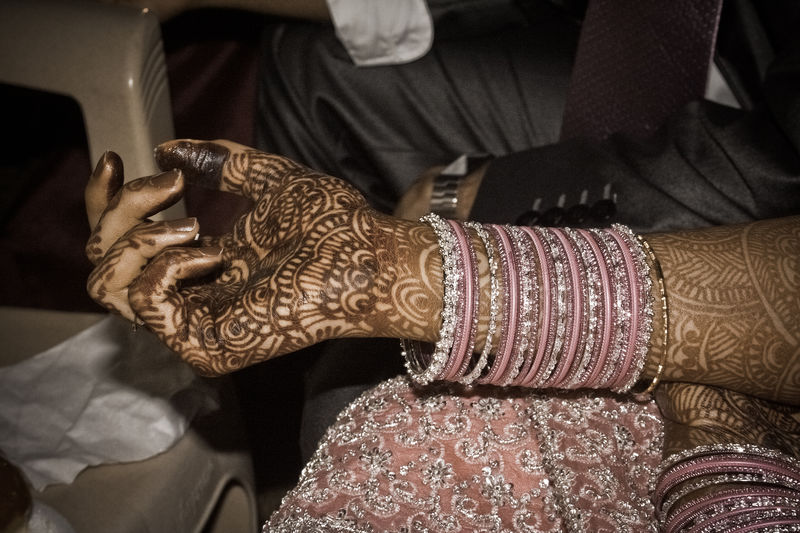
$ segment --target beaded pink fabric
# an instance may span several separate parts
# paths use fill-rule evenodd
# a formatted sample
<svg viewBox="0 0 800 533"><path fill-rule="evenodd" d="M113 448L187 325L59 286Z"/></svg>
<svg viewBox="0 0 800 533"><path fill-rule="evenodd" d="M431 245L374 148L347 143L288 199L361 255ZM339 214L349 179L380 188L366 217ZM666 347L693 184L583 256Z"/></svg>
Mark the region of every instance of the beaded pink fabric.
<svg viewBox="0 0 800 533"><path fill-rule="evenodd" d="M295 533L317 531L379 532L383 531L414 532L518 531L541 532L580 531L653 531L654 513L647 488L660 463L663 437L662 423L654 402L636 402L631 397L599 392L534 393L520 388L466 388L451 384L417 389L403 375L383 383L364 394L339 415L301 475L298 485L287 496L262 531Z"/></svg>

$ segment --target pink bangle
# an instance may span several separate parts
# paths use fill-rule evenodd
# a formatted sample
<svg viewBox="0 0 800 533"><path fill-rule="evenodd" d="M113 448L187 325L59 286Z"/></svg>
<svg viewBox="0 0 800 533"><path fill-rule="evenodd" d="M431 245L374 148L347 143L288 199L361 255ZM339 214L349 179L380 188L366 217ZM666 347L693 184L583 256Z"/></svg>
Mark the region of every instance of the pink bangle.
<svg viewBox="0 0 800 533"><path fill-rule="evenodd" d="M547 388L555 386L556 378L560 373L567 358L562 356L570 325L573 319L572 306L572 299L569 293L571 289L569 272L569 264L563 246L552 228L542 228L542 233L550 248L552 258L553 258L556 301L553 312L557 319L546 377L540 387Z"/></svg>
<svg viewBox="0 0 800 533"><path fill-rule="evenodd" d="M647 253L650 249L642 239L637 237L628 227L619 225L612 226L628 244L628 248L634 260L637 291L638 324L635 333L633 362L627 373L624 380L617 390L623 392L629 391L639 379L646 361L652 336L655 299L652 290L653 286L650 274L650 265ZM653 254L653 265L659 278L659 282L663 282L663 277L658 260ZM657 385L664 364L660 364L658 374L646 391L650 391ZM666 298L666 294L662 291L662 295ZM663 283L659 286L663 290ZM662 356L666 355L664 350Z"/></svg>
<svg viewBox="0 0 800 533"><path fill-rule="evenodd" d="M522 318L521 330L517 333L520 339L513 377L508 384L517 386L522 385L526 377L537 362L533 352L538 351L538 341L542 339L539 331L539 299L540 290L537 272L539 265L536 260L537 252L529 235L523 228L513 226L511 230L516 245L521 253L521 264L526 271L521 276L521 283L523 287Z"/></svg>
<svg viewBox="0 0 800 533"><path fill-rule="evenodd" d="M683 527L690 523L704 531L711 526L717 526L714 530L739 530L740 526L758 523L763 527L777 521L794 518L796 523L800 522L800 511L796 505L800 500L800 462L776 450L754 445L730 444L717 444L698 447L674 454L663 461L657 481L651 488L652 498L663 531L684 531ZM735 487L693 497L690 496L720 484ZM778 504L781 511L771 512L767 507ZM674 508L682 500L681 507Z"/></svg>
<svg viewBox="0 0 800 533"><path fill-rule="evenodd" d="M547 340L546 332L549 328L550 316L550 276L547 270L543 246L535 232L530 227L524 226L519 228L527 238L530 251L531 269L534 277L532 281L533 285L531 328L528 344L528 359L512 384L520 386L530 386L542 363ZM541 282L536 277L537 267Z"/></svg>
<svg viewBox="0 0 800 533"><path fill-rule="evenodd" d="M518 317L510 362L500 380L501 384L505 386L510 385L519 375L527 355L533 314L532 285L536 278L531 262L531 258L528 254L529 250L526 241L525 235L518 227L506 227L506 233L510 240L515 267L517 272L519 292L518 305Z"/></svg>
<svg viewBox="0 0 800 533"><path fill-rule="evenodd" d="M800 493L789 489L765 486L765 487L756 486L744 488L730 489L705 495L682 506L671 515L661 529L667 532L676 532L683 531L688 524L696 521L697 517L705 513L709 509L730 506L731 510L719 512L711 519L703 523L704 526L727 521L736 516L755 511L771 510L789 507L795 509L800 508ZM764 528L766 524L760 521L752 526L758 529ZM748 506L748 502L756 503L758 507Z"/></svg>
<svg viewBox="0 0 800 533"><path fill-rule="evenodd" d="M599 267L590 247L581 234L569 228L565 228L564 231L577 255L581 268L581 290L583 308L581 312L583 317L580 335L580 339L576 348L576 359L564 384L565 388L576 388L583 387L596 362L596 346L598 334L598 328L602 326L601 318L602 310L600 295L601 289L600 284Z"/></svg>
<svg viewBox="0 0 800 533"><path fill-rule="evenodd" d="M729 453L720 453L689 459L679 463L664 473L660 478L653 496L655 501L663 501L665 495L671 488L688 480L719 473L728 474L735 473L760 475L765 476L776 482L782 481L800 489L800 471L794 470L779 460L764 458L747 454Z"/></svg>
<svg viewBox="0 0 800 533"><path fill-rule="evenodd" d="M471 317L471 322L469 342L464 361L458 375L458 379L461 379L465 374L470 363L475 356L475 345L478 328L480 309L480 278L477 254L472 239L466 226L462 224L463 229L467 234L467 239L469 258L469 262L471 266L472 289L473 295L473 311Z"/></svg>
<svg viewBox="0 0 800 533"><path fill-rule="evenodd" d="M592 234L585 230L578 230L590 247L594 255L599 272L603 305L602 333L600 346L595 358L595 363L589 376L582 385L589 387L600 386L598 382L598 378L605 364L607 357L611 339L613 321L612 288L608 271L605 259L595 239Z"/></svg>
<svg viewBox="0 0 800 533"><path fill-rule="evenodd" d="M475 266L468 241L469 237L461 226L452 220L447 220L456 236L460 253L460 263L462 275L460 285L459 304L457 308L457 322L454 337L453 349L446 365L441 375L441 379L450 380L455 380L463 373L471 355L471 345L474 346L474 330L473 325L476 312L475 303L476 292L474 286L476 282L474 271Z"/></svg>
<svg viewBox="0 0 800 533"><path fill-rule="evenodd" d="M617 373L624 357L630 324L626 317L629 305L628 300L630 296L627 290L627 277L625 272L623 255L616 242L606 230L590 230L597 238L597 242L602 245L602 253L606 259L612 284L613 303L612 308L612 332L609 349L605 361L603 362L601 374L597 382L599 387L609 387L617 378Z"/></svg>
<svg viewBox="0 0 800 533"><path fill-rule="evenodd" d="M611 387L619 387L626 376L634 358L636 335L638 330L639 320L639 306L638 287L633 259L627 244L616 231L610 230L609 233L616 241L622 252L625 263L630 299L630 323L624 360L621 368L617 370L615 381L611 385Z"/></svg>
<svg viewBox="0 0 800 533"><path fill-rule="evenodd" d="M541 369L545 356L548 341L551 318L551 278L547 263L546 253L542 242L537 233L529 227L520 228L527 234L532 244L537 257L536 262L539 267L539 271L541 278L541 284L539 289L540 301L539 321L536 338L536 352L527 371L516 380L518 385L530 387L535 383L534 379Z"/></svg>
<svg viewBox="0 0 800 533"><path fill-rule="evenodd" d="M562 229L552 229L565 252L569 269L572 298L571 305L571 330L568 337L569 340L567 350L563 352L561 356L563 360L560 364L560 370L552 382L553 387L564 387L565 379L570 373L577 354L577 350L580 338L583 318L583 297L581 289L581 278L580 273L581 269L575 252Z"/></svg>
<svg viewBox="0 0 800 533"><path fill-rule="evenodd" d="M556 324L553 318L556 307L554 303L557 290L557 285L554 276L554 267L552 255L548 244L543 237L543 229L538 228L523 228L531 237L537 252L542 280L541 290L542 296L541 325L535 362L528 374L523 380L522 385L530 387L539 387L549 376L556 364L552 352L552 347L555 336Z"/></svg>
<svg viewBox="0 0 800 533"><path fill-rule="evenodd" d="M749 525L743 526L736 530L740 533L748 533L752 531L791 531L797 529L788 529L790 528L781 529L781 526L795 526L795 528L800 521L796 515L795 516L784 518L775 518L771 520L763 521L756 517L748 519ZM751 523L756 520L757 520L757 523Z"/></svg>
<svg viewBox="0 0 800 533"><path fill-rule="evenodd" d="M652 305L647 305L651 292L652 285L649 275L649 267L644 250L628 227L615 224L609 232L616 241L622 251L627 269L628 281L630 296L630 328L628 332L628 341L624 362L617 374L617 378L612 384L613 389L619 392L626 392L635 384L638 379L646 359L649 340L652 332L652 322L653 312Z"/></svg>
<svg viewBox="0 0 800 533"><path fill-rule="evenodd" d="M479 380L480 383L489 384L500 384L500 380L509 364L513 350L518 318L519 281L510 241L503 227L498 225L488 225L491 230L500 249L500 253L504 275L504 289L506 300L506 316L504 322L504 326L501 330L501 337L494 363L488 374Z"/></svg>
<svg viewBox="0 0 800 533"><path fill-rule="evenodd" d="M457 276L456 293L456 305L455 310L452 343L443 367L435 378L437 380L443 380L452 372L452 368L460 364L462 339L464 339L466 298L465 300L465 279L466 275L464 261L464 256L461 244L461 237L458 232L453 226L451 221L444 219L445 224L450 225L449 230L454 238L454 252L455 268L454 272Z"/></svg>
<svg viewBox="0 0 800 533"><path fill-rule="evenodd" d="M489 355L487 364L480 375L475 381L480 384L486 384L491 383L490 378L494 378L497 374L500 363L502 349L507 340L509 324L509 314L508 307L510 299L509 286L508 288L509 270L508 259L504 248L495 228L491 225L486 224L483 227L491 237L495 244L497 255L496 263L500 275L497 279L498 296L502 288L502 295L503 309L498 308L500 321L499 322L499 338L497 344Z"/></svg>

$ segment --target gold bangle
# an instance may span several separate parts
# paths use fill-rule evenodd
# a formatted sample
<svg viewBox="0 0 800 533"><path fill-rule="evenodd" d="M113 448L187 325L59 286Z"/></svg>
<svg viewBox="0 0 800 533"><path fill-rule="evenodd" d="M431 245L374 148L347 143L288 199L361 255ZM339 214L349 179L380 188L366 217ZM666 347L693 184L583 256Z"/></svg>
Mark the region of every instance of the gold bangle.
<svg viewBox="0 0 800 533"><path fill-rule="evenodd" d="M662 267L654 252L647 241L640 235L636 235L637 238L648 257L655 271L661 300L662 312L663 334L662 348L656 374L649 386L641 393L646 394L653 392L660 381L664 369L668 345L669 322L668 305L667 295Z"/></svg>

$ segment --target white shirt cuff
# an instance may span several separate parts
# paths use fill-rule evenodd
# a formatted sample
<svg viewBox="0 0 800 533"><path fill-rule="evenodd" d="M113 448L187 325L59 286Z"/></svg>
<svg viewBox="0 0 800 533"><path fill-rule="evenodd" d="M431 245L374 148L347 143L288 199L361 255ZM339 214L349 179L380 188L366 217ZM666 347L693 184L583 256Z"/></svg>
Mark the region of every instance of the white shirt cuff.
<svg viewBox="0 0 800 533"><path fill-rule="evenodd" d="M376 66L411 62L425 55L430 49L433 39L433 26L432 19L425 0L326 0L328 5L337 36L343 44L354 63L359 66Z"/></svg>

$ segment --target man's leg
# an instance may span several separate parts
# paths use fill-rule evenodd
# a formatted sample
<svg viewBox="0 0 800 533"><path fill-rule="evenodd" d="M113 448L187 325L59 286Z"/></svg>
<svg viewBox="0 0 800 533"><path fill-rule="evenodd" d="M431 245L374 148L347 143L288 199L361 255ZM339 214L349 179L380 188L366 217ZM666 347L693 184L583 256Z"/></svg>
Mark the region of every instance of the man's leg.
<svg viewBox="0 0 800 533"><path fill-rule="evenodd" d="M436 34L433 48L426 56L409 64L380 67L356 68L328 25L292 23L273 27L266 34L259 94L259 148L284 154L329 174L345 178L362 190L373 205L387 211L415 178L430 166L447 163L459 154L480 152L501 155L553 142L558 138L565 93L578 33L577 23L545 1L537 3L523 15L514 2L499 2L496 12L483 5L481 23L472 12L459 12L449 1L431 2Z"/></svg>

